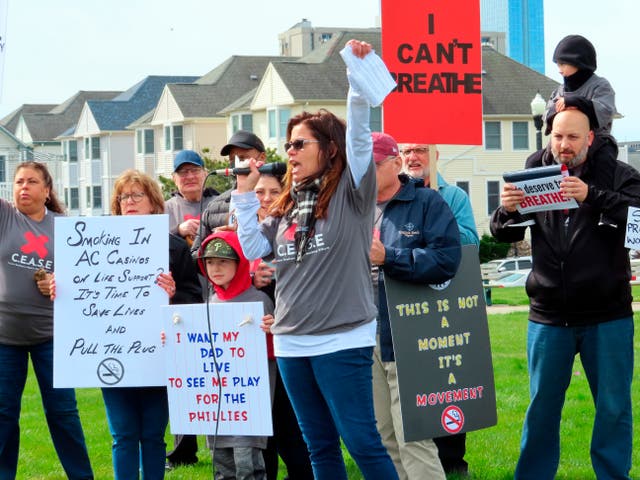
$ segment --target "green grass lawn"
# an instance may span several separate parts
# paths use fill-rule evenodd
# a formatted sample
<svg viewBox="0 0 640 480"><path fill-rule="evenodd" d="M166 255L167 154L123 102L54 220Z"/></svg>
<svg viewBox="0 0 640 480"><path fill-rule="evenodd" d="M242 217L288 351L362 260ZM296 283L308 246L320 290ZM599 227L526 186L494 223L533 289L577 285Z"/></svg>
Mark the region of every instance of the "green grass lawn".
<svg viewBox="0 0 640 480"><path fill-rule="evenodd" d="M525 311L507 314L490 316L489 321L494 366L498 414L498 423L495 427L468 433L466 458L470 465L471 479L499 480L512 478L517 459L522 422L528 401L528 382L525 352L527 315ZM572 382L568 392L563 415L562 429L561 464L557 479L564 480L594 479L590 464L589 445L594 411L586 379L580 361L576 360ZM21 423L21 443L18 479L65 479L51 442L42 410L34 374L30 372L23 400ZM80 412L96 480L112 478L110 439L101 395L98 389L79 389L77 392ZM198 466L180 468L168 473L166 478L173 480L212 479L211 459L201 439ZM633 391L633 406L635 414L634 438L640 438L638 415L640 411L640 379L636 368ZM640 480L640 449L635 447L631 478ZM361 478L351 459L347 458L351 479ZM635 346L635 365L640 361L640 341L636 335ZM511 292L507 295L516 298L525 292ZM172 440L168 433L167 441L171 446ZM636 322L640 317L636 313ZM636 298L638 291L633 291Z"/></svg>
<svg viewBox="0 0 640 480"><path fill-rule="evenodd" d="M492 301L494 305L510 305L514 306L521 305L528 305L529 301L524 287L508 287L506 288L492 288L491 293ZM640 285L632 285L632 294L634 302L640 302Z"/></svg>

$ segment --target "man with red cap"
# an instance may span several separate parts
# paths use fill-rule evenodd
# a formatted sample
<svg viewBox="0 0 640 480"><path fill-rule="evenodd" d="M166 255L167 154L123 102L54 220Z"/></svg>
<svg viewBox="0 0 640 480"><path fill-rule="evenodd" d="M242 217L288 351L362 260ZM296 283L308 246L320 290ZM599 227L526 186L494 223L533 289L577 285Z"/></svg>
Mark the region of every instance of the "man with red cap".
<svg viewBox="0 0 640 480"><path fill-rule="evenodd" d="M454 277L460 261L460 235L453 213L441 196L436 191L424 187L424 183L401 173L402 163L396 141L389 135L375 131L373 138L373 155L376 167L377 201L373 239L370 254L374 295L378 309L378 327L377 344L374 349L373 380L374 403L377 427L401 479L446 479L433 439L405 443L401 417L396 369L383 276L388 275L396 280L426 284L440 283Z"/></svg>

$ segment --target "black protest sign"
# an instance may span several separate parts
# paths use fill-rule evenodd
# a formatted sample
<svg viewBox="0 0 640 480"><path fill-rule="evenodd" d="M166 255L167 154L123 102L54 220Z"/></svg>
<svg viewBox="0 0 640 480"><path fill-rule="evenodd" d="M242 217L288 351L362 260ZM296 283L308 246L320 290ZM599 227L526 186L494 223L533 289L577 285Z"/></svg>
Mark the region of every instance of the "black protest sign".
<svg viewBox="0 0 640 480"><path fill-rule="evenodd" d="M450 281L440 285L423 285L396 281L386 276L385 283L397 368L405 441L415 441L485 428L497 424L495 389L487 317L477 247L465 245L462 250L462 260L456 276Z"/></svg>

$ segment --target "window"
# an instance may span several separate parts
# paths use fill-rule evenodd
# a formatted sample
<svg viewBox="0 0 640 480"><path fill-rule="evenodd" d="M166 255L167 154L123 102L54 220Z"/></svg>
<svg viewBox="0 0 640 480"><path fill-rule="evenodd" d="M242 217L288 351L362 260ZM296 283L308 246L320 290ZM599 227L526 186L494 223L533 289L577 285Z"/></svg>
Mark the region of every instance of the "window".
<svg viewBox="0 0 640 480"><path fill-rule="evenodd" d="M279 108L275 109L267 110L268 131L268 135L270 139L280 140L286 136L286 131L289 120L291 116L291 111L287 108Z"/></svg>
<svg viewBox="0 0 640 480"><path fill-rule="evenodd" d="M171 149L171 127L169 126L165 126L164 129L165 150L166 151L170 151Z"/></svg>
<svg viewBox="0 0 640 480"><path fill-rule="evenodd" d="M86 159L90 159L90 137L89 139L88 137L84 139L84 158Z"/></svg>
<svg viewBox="0 0 640 480"><path fill-rule="evenodd" d="M331 39L332 37L332 33L322 33L320 36L320 41L321 43L325 43Z"/></svg>
<svg viewBox="0 0 640 480"><path fill-rule="evenodd" d="M91 158L94 159L100 159L100 137L92 137L91 140Z"/></svg>
<svg viewBox="0 0 640 480"><path fill-rule="evenodd" d="M500 181L487 181L487 214L491 215L495 209L499 207L500 201Z"/></svg>
<svg viewBox="0 0 640 480"><path fill-rule="evenodd" d="M173 126L173 150L175 151L182 150L183 148L183 129L182 125L177 125Z"/></svg>
<svg viewBox="0 0 640 480"><path fill-rule="evenodd" d="M500 122L492 121L486 121L485 124L485 150L501 150L501 133Z"/></svg>
<svg viewBox="0 0 640 480"><path fill-rule="evenodd" d="M512 125L513 129L513 150L529 150L529 131L528 133L529 122L516 122L514 121Z"/></svg>
<svg viewBox="0 0 640 480"><path fill-rule="evenodd" d="M0 182L6 182L6 157L4 156L0 156Z"/></svg>
<svg viewBox="0 0 640 480"><path fill-rule="evenodd" d="M144 153L146 154L150 154L154 153L154 130L150 129L145 129L144 132Z"/></svg>
<svg viewBox="0 0 640 480"><path fill-rule="evenodd" d="M268 132L269 138L277 138L276 112L276 110L268 110L267 114L268 116Z"/></svg>
<svg viewBox="0 0 640 480"><path fill-rule="evenodd" d="M370 107L370 128L372 132L382 132L382 114L381 107Z"/></svg>
<svg viewBox="0 0 640 480"><path fill-rule="evenodd" d="M86 188L86 206L87 208L91 208L91 188L92 187L88 186Z"/></svg>
<svg viewBox="0 0 640 480"><path fill-rule="evenodd" d="M278 111L279 125L278 138L285 138L286 134L288 123L291 116L291 112L288 108L286 109L281 109Z"/></svg>
<svg viewBox="0 0 640 480"><path fill-rule="evenodd" d="M518 269L531 269L532 267L532 261L530 260L524 260L520 259L518 263Z"/></svg>
<svg viewBox="0 0 640 480"><path fill-rule="evenodd" d="M458 181L456 182L456 186L458 186L460 188L469 196L469 187L470 189L469 181Z"/></svg>
<svg viewBox="0 0 640 480"><path fill-rule="evenodd" d="M71 209L78 209L79 207L79 191L77 187L73 187L69 189L70 194L69 203L70 210Z"/></svg>
<svg viewBox="0 0 640 480"><path fill-rule="evenodd" d="M249 114L236 114L232 115L231 119L232 123L232 134L239 130L243 130L253 132L253 118L252 114L248 113Z"/></svg>
<svg viewBox="0 0 640 480"><path fill-rule="evenodd" d="M78 150L77 141L73 140L68 142L68 158L70 162L77 162L78 160Z"/></svg>
<svg viewBox="0 0 640 480"><path fill-rule="evenodd" d="M183 125L175 125L173 126L165 126L164 130L165 136L165 151L175 151L183 149Z"/></svg>
<svg viewBox="0 0 640 480"><path fill-rule="evenodd" d="M141 130L137 130L136 133L136 152L139 154L143 153L143 131Z"/></svg>
<svg viewBox="0 0 640 480"><path fill-rule="evenodd" d="M93 186L92 195L92 200L93 208L102 208L102 195L101 186Z"/></svg>

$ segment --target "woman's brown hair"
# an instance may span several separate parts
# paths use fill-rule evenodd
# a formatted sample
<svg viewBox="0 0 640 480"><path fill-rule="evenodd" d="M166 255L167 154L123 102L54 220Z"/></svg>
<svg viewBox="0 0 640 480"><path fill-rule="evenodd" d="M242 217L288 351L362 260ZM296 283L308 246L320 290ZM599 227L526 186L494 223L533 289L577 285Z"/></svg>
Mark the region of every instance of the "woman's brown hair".
<svg viewBox="0 0 640 480"><path fill-rule="evenodd" d="M148 197L152 206L152 214L160 214L164 213L164 200L159 185L153 178L146 174L137 170L130 169L123 172L115 181L111 199L111 213L114 215L122 215L121 203L119 197L125 187L130 184L137 184L141 186Z"/></svg>
<svg viewBox="0 0 640 480"><path fill-rule="evenodd" d="M28 161L18 164L15 170L14 180L20 169L27 168L39 171L43 178L44 183L49 190L49 194L45 202L45 207L50 211L57 213L63 214L65 210L62 203L59 200L53 186L53 179L46 165L42 163L34 161Z"/></svg>
<svg viewBox="0 0 640 480"><path fill-rule="evenodd" d="M287 142L291 139L292 128L302 123L312 132L314 139L318 140L322 180L319 192L315 218L326 218L329 202L337 187L347 163L346 156L346 123L324 108L315 113L303 112L291 118L287 127ZM295 202L291 194L291 188L293 183L291 169L288 169L284 179L283 192L270 208L270 213L275 216L285 216L293 207Z"/></svg>

